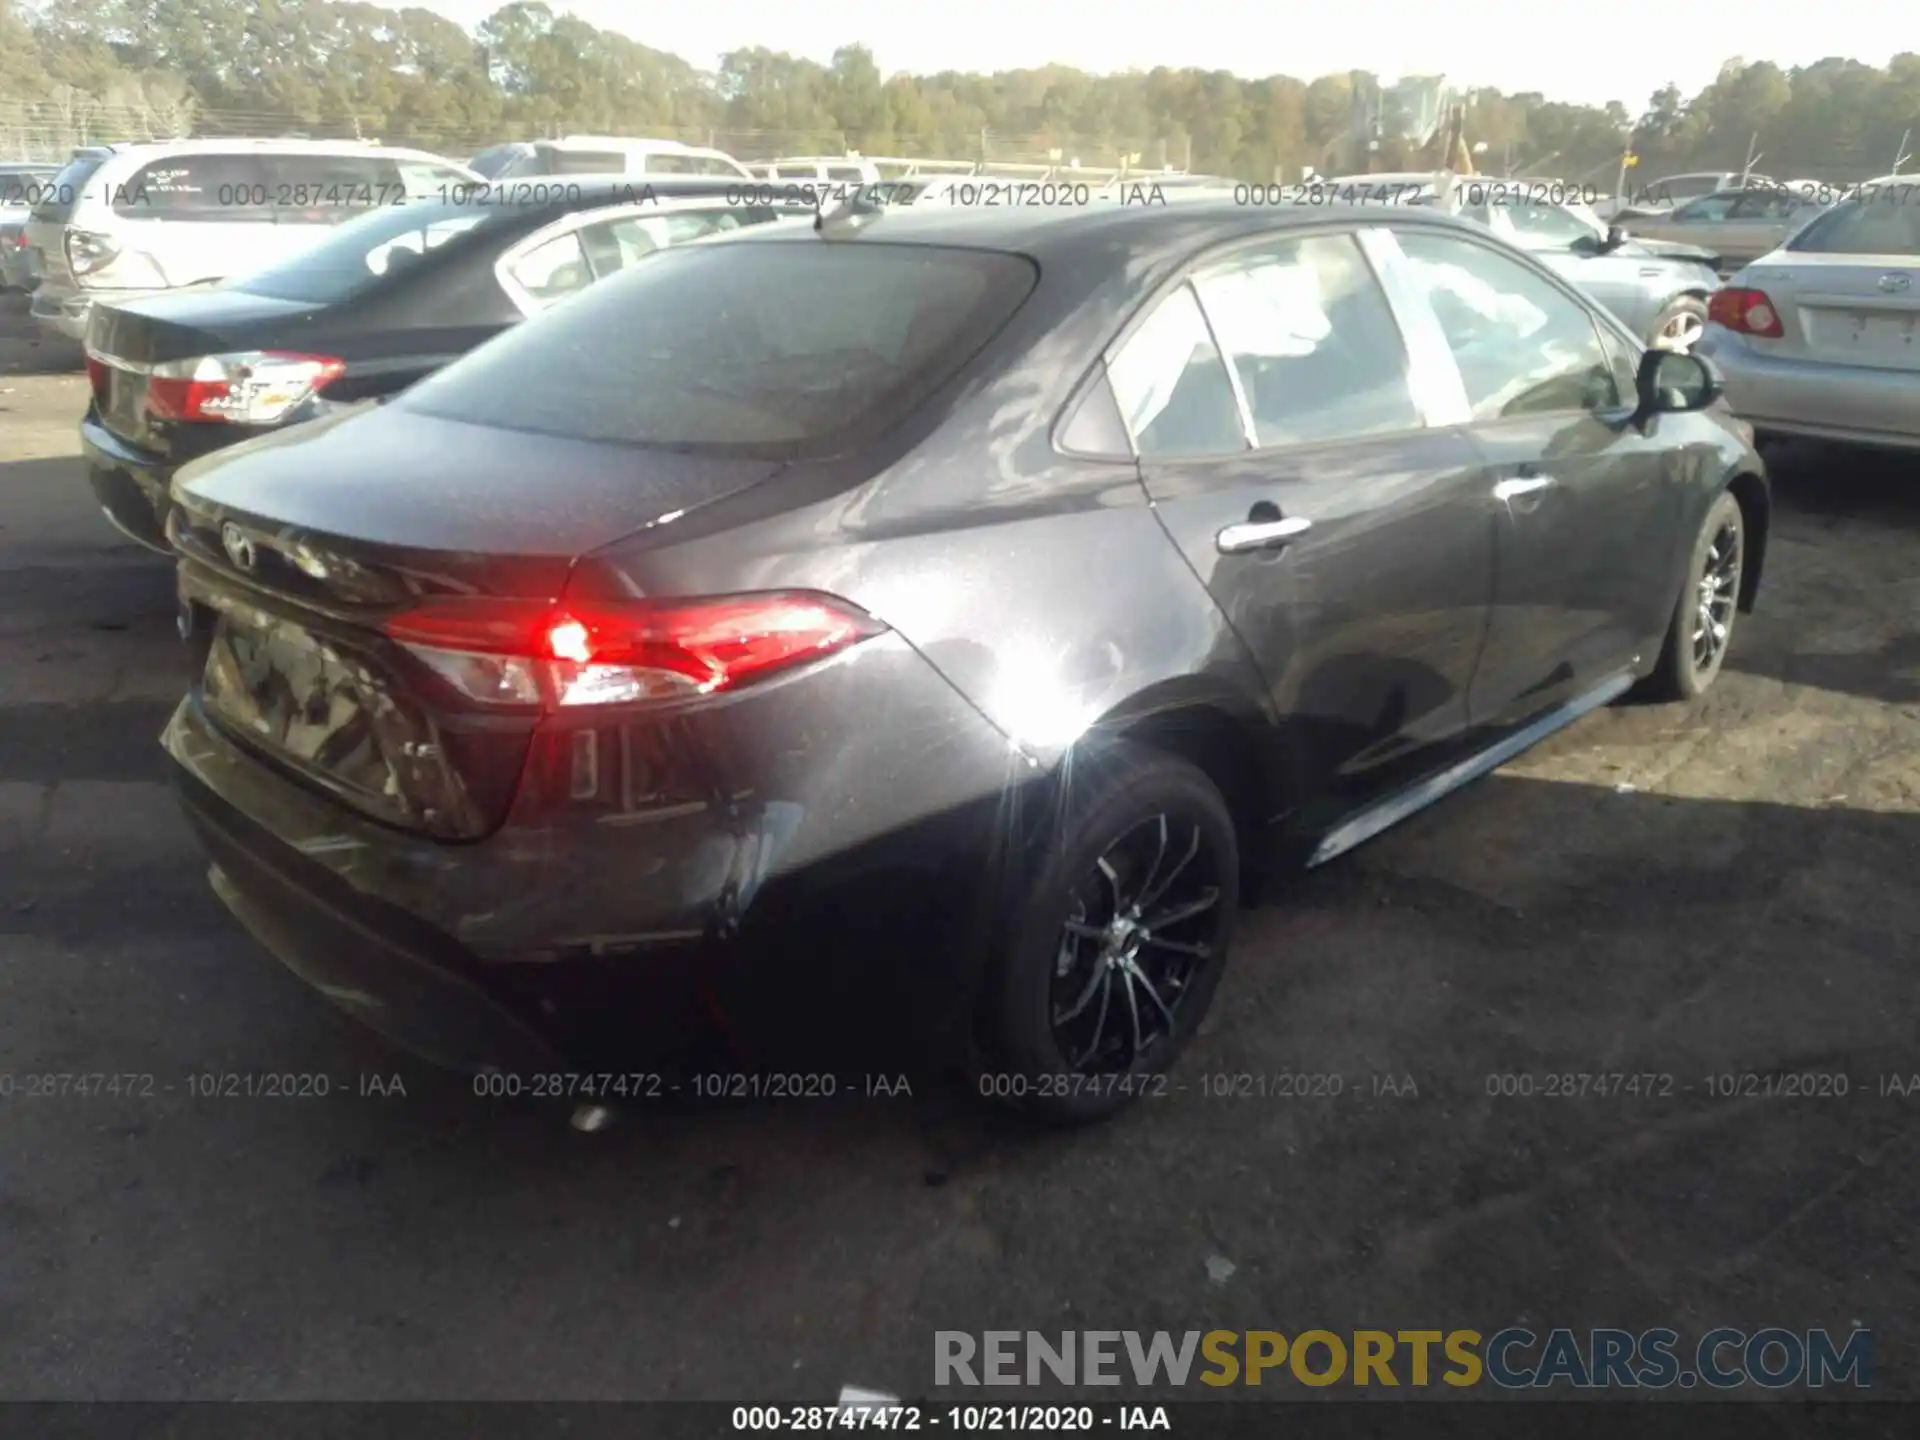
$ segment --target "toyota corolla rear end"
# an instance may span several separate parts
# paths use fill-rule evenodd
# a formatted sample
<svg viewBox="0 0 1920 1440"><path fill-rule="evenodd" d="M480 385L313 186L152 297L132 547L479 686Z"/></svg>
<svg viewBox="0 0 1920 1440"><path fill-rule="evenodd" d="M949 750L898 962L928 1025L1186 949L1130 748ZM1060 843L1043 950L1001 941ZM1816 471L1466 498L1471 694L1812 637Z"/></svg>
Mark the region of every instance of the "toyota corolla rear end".
<svg viewBox="0 0 1920 1440"><path fill-rule="evenodd" d="M898 633L834 592L848 562L833 521L847 494L889 461L871 438L954 378L1032 287L1015 258L929 251L892 266L823 242L756 246L756 263L725 258L735 242L662 257L489 344L380 410L327 417L188 467L174 484L171 524L185 629L205 658L164 739L219 896L251 932L324 995L410 1049L453 1068L529 1069L600 1053L609 1037L658 1044L679 1038L758 941L820 896L915 868L904 861L987 817L1009 771L1007 742ZM792 954L795 975L829 967L844 956ZM837 323L882 336L860 351L832 333ZM766 320L749 313L757 288L786 301Z"/></svg>
<svg viewBox="0 0 1920 1440"><path fill-rule="evenodd" d="M1920 202L1920 193L1909 183L1871 189L1823 214L1780 249L1753 262L1710 298L1709 323L1697 349L1721 369L1732 408L1764 435L1805 437L1901 451L1920 450Z"/></svg>
<svg viewBox="0 0 1920 1440"><path fill-rule="evenodd" d="M332 355L263 347L252 335L298 334L318 307L234 290L204 290L93 307L85 352L91 402L80 427L81 446L96 500L115 528L149 548L166 551L165 522L169 484L179 466L266 431L319 413L323 391L343 374L346 362Z"/></svg>

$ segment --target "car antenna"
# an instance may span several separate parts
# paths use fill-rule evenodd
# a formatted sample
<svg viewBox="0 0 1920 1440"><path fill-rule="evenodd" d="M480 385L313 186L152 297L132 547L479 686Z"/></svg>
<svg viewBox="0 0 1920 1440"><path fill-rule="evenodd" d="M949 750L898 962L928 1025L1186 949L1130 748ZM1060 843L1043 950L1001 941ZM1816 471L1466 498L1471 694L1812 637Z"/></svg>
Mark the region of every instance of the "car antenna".
<svg viewBox="0 0 1920 1440"><path fill-rule="evenodd" d="M860 185L833 206L821 205L817 211L814 224L815 232L828 240L849 238L861 232L885 213L885 206L868 194L868 186Z"/></svg>

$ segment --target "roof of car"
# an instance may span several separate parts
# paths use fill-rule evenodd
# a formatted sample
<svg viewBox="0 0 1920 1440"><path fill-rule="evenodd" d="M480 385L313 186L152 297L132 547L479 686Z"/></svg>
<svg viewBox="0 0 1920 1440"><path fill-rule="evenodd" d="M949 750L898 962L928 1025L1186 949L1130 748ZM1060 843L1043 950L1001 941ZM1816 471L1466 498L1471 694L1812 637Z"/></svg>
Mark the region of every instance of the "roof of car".
<svg viewBox="0 0 1920 1440"><path fill-rule="evenodd" d="M1048 258L1084 261L1096 255L1110 259L1130 245L1153 250L1172 240L1230 240L1244 234L1346 221L1357 225L1379 220L1379 207L1363 205L1258 206L1209 195L1175 204L1129 203L1117 199L1085 206L1018 205L1001 207L939 206L923 209L891 207L864 229L843 239L785 227L767 227L734 237L739 243L792 243L799 240L856 246L865 243L939 245L1024 253L1046 264ZM1479 234L1478 228L1425 207L1406 211L1410 223L1446 225Z"/></svg>
<svg viewBox="0 0 1920 1440"><path fill-rule="evenodd" d="M444 157L413 147L383 145L377 142L345 139L273 138L267 139L239 137L118 142L105 147L91 147L76 151L76 155L101 154L119 155L233 153L342 154L402 155L422 157L438 161Z"/></svg>

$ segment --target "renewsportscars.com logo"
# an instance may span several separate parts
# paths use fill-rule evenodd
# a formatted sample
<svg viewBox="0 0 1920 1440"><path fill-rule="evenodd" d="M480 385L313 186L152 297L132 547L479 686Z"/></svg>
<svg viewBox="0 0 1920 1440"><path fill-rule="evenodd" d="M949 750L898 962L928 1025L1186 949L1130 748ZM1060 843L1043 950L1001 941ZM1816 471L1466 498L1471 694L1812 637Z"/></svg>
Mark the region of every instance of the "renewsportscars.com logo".
<svg viewBox="0 0 1920 1440"><path fill-rule="evenodd" d="M1675 1330L1553 1329L1543 1334L1513 1326L1486 1336L1475 1330L1235 1331L1086 1331L1045 1334L1033 1331L935 1332L935 1386L1003 1386L1256 1386L1273 1383L1309 1386L1456 1387L1623 1389L1850 1386L1862 1390L1871 1386L1872 1331L1854 1328L1838 1341L1826 1330L1714 1328L1688 1346Z"/></svg>

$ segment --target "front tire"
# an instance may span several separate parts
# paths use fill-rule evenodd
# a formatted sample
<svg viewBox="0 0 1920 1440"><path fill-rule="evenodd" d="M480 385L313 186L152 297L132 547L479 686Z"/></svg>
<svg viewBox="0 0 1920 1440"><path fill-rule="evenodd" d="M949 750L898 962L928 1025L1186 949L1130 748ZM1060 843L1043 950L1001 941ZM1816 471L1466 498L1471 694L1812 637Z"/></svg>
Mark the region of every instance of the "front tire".
<svg viewBox="0 0 1920 1440"><path fill-rule="evenodd" d="M1709 509L1691 550L1688 568L1658 663L1645 688L1648 698L1667 701L1690 700L1707 691L1719 673L1729 649L1738 608L1744 561L1744 516L1736 496L1723 491Z"/></svg>
<svg viewBox="0 0 1920 1440"><path fill-rule="evenodd" d="M1067 779L1067 793L1015 905L986 1009L986 1045L977 1077L981 1093L1056 1124L1081 1124L1107 1117L1136 1098L1165 1091L1164 1075L1198 1030L1223 973L1238 906L1240 860L1235 825L1220 791L1199 768L1174 755L1124 745Z"/></svg>

